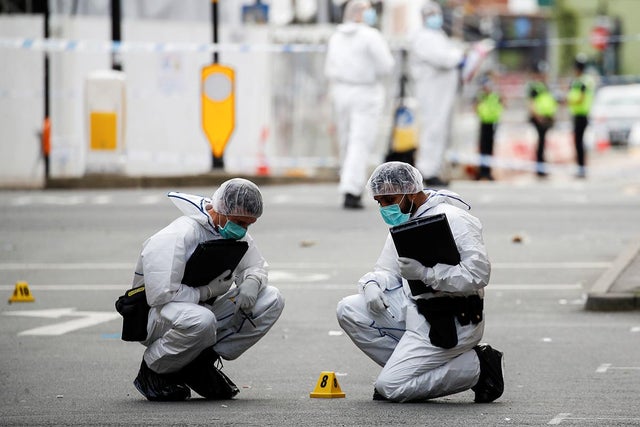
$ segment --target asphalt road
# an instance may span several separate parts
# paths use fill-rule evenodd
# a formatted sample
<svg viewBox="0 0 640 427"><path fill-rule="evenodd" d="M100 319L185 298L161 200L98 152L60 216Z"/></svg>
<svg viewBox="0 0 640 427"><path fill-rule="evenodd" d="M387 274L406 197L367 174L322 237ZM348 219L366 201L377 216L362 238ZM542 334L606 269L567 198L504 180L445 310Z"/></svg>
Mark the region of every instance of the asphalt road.
<svg viewBox="0 0 640 427"><path fill-rule="evenodd" d="M502 398L491 404L474 404L472 391L412 405L372 401L373 382L380 368L364 356L341 331L335 318L336 303L356 290L355 283L374 264L387 232L372 200L362 212L342 211L335 184L264 186L265 214L250 230L271 266L271 283L280 288L287 301L284 314L268 335L238 360L226 362L223 369L242 390L234 400L213 402L199 399L178 403L148 403L132 386L144 347L119 340L121 322L113 307L114 301L129 285L142 241L180 214L164 195L169 189L126 190L0 191L0 295L10 298L16 282L25 281L36 301L3 305L0 311L0 425L433 425L607 425L611 426L640 425L640 317L637 312L603 313L583 310L587 291L628 243L640 236L640 180L627 176L605 182L560 180L482 183L456 182L449 188L463 195L485 226L485 239L493 265L492 280L487 290L485 341L505 352L506 388ZM346 399L314 399L309 397L321 371L334 371ZM210 188L182 188L187 192L210 194Z"/></svg>

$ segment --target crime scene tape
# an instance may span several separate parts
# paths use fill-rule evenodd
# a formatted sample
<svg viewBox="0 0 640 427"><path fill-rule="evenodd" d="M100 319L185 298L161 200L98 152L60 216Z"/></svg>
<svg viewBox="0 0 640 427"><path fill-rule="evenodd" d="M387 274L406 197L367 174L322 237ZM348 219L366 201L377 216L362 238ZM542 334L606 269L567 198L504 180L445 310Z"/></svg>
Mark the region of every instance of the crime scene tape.
<svg viewBox="0 0 640 427"><path fill-rule="evenodd" d="M46 39L38 38L0 38L0 48L28 50L51 52L111 52L116 53L139 52L154 52L158 53L169 52L194 52L198 53L231 52L295 53L308 52L324 52L327 47L323 44L302 44L298 43L284 44L254 43L249 44L213 43L167 42L137 42L78 40L50 38Z"/></svg>
<svg viewBox="0 0 640 427"><path fill-rule="evenodd" d="M0 48L30 50L52 52L112 52L116 53L135 52L194 52L213 53L234 52L247 53L252 52L275 53L289 53L322 52L326 51L326 44L322 43L219 43L169 42L104 41L49 38L0 38ZM549 45L590 44L590 37L580 38L557 38L506 40L496 40L496 49L503 49ZM608 43L621 43L633 41L640 41L640 34L630 34L632 35L609 36ZM390 43L393 49L406 48L406 42L395 41Z"/></svg>

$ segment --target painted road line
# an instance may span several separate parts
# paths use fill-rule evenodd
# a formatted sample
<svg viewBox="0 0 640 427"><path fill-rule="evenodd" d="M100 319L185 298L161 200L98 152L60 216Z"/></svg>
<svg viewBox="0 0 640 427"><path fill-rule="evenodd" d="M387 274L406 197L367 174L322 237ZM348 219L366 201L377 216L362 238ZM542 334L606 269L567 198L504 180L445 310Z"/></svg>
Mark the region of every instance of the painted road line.
<svg viewBox="0 0 640 427"><path fill-rule="evenodd" d="M640 367L616 367L609 363L603 363L596 369L596 373L605 373L610 370L640 370Z"/></svg>
<svg viewBox="0 0 640 427"><path fill-rule="evenodd" d="M2 315L30 317L56 318L67 317L80 317L75 319L59 323L31 329L18 333L19 336L58 336L80 329L85 328L120 318L120 314L112 312L75 311L75 308L61 308L59 309L3 312Z"/></svg>
<svg viewBox="0 0 640 427"><path fill-rule="evenodd" d="M571 413L561 413L557 415L551 420L546 424L550 425L557 425L559 424L565 419L571 415Z"/></svg>
<svg viewBox="0 0 640 427"><path fill-rule="evenodd" d="M622 424L626 425L630 422L634 425L640 421L640 418L636 417L572 417L570 413L560 413L547 423L549 425L559 425L564 421L568 421L574 424L582 425L586 422L590 424L599 425L613 425Z"/></svg>
<svg viewBox="0 0 640 427"><path fill-rule="evenodd" d="M301 279L296 279L289 277L290 283L271 280L269 281L278 288L285 289L323 290L342 289L351 289L356 290L358 283L317 283L319 276L309 275L306 281ZM30 291L35 291L101 291L124 290L128 289L131 285L123 284L41 284L39 285L29 284ZM582 284L490 284L484 291L544 291L542 292L577 290L583 290ZM13 291L15 288L15 284L0 285L0 291Z"/></svg>
<svg viewBox="0 0 640 427"><path fill-rule="evenodd" d="M50 263L28 262L25 263L13 262L0 263L0 271L5 270L9 271L16 270L116 270L125 269L130 270L135 267L135 262L95 262L73 263ZM561 270L568 269L605 269L611 266L612 262L496 262L492 264L492 269L557 269ZM274 269L286 270L289 269L307 269L313 271L319 269L328 269L345 268L342 264L326 262L311 263L305 262L274 262L268 264ZM370 268L370 263L359 265L350 265L349 268L359 267Z"/></svg>
<svg viewBox="0 0 640 427"><path fill-rule="evenodd" d="M31 270L120 270L124 269L131 270L135 269L135 263L125 263L116 262L112 263L0 263L0 271Z"/></svg>

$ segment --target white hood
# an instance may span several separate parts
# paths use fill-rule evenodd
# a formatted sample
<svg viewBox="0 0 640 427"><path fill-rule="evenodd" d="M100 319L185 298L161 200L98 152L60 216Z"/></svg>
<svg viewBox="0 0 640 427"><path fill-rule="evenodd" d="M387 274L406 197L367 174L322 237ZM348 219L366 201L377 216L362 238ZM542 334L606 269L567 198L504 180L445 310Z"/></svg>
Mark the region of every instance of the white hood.
<svg viewBox="0 0 640 427"><path fill-rule="evenodd" d="M336 28L337 31L343 34L348 35L352 35L356 33L364 24L353 22L346 22L348 23L339 24Z"/></svg>
<svg viewBox="0 0 640 427"><path fill-rule="evenodd" d="M455 206L464 210L471 210L471 206L463 200L460 195L452 191L443 189L441 190L425 190L425 193L429 196L427 201L425 204L429 209L437 205L442 204L449 204Z"/></svg>
<svg viewBox="0 0 640 427"><path fill-rule="evenodd" d="M177 208L185 215L193 219L205 227L209 226L215 230L210 215L206 212L205 207L206 205L211 203L211 199L206 197L179 192L169 192L167 195Z"/></svg>

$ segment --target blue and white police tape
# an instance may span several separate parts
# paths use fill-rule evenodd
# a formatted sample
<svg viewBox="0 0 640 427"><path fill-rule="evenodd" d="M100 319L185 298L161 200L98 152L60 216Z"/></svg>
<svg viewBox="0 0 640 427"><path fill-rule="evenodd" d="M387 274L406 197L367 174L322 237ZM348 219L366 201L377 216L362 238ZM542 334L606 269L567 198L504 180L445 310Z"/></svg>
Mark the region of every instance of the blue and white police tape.
<svg viewBox="0 0 640 427"><path fill-rule="evenodd" d="M14 49L53 52L112 52L116 53L139 52L161 53L166 52L193 52L197 53L230 52L296 53L311 52L323 52L327 47L323 44L312 44L292 43L280 44L258 43L216 43L169 42L102 41L90 40L79 40L48 38L0 38L0 49Z"/></svg>

